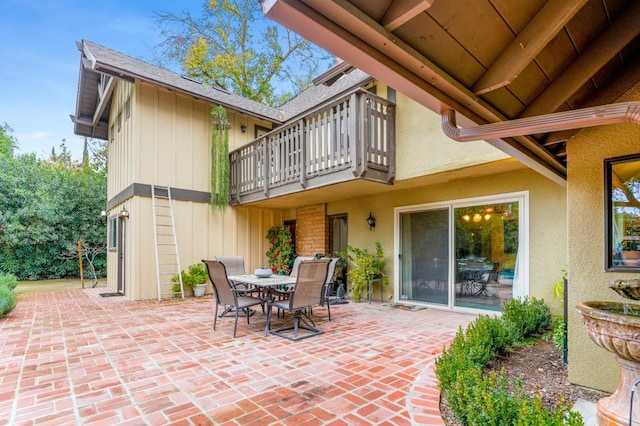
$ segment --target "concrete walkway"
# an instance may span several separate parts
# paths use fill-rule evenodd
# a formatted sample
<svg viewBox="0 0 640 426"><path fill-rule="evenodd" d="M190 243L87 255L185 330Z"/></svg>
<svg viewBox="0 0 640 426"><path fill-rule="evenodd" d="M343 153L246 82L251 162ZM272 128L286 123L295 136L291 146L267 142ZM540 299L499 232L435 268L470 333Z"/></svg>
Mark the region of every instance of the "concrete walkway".
<svg viewBox="0 0 640 426"><path fill-rule="evenodd" d="M0 425L276 425L443 425L438 409L439 393L433 369L435 359L459 328L474 320L475 316L427 309L410 310L379 303L353 303L332 306L332 321L328 322L326 309L314 308L314 318L325 334L295 342L272 335L263 337L266 315L259 312L252 316L249 326L241 317L238 326L238 338L232 339L233 318L220 318L216 332L212 330L214 298L209 297L176 301L131 302L122 297L100 297L106 288L22 294L15 310L0 321Z"/></svg>

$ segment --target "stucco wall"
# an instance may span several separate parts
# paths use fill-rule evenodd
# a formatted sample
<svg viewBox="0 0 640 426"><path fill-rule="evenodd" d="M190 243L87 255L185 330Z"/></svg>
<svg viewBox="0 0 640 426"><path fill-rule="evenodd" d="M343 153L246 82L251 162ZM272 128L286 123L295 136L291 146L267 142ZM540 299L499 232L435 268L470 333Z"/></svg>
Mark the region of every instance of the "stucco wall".
<svg viewBox="0 0 640 426"><path fill-rule="evenodd" d="M451 140L441 131L440 116L400 93L396 95L396 139L397 143L396 154L396 162L397 166L396 179L402 180L425 175L433 174L508 158L509 156L483 141L462 143Z"/></svg>
<svg viewBox="0 0 640 426"><path fill-rule="evenodd" d="M562 311L561 301L553 299L553 286L562 276L562 271L567 265L566 254L567 250L566 231L566 189L528 169L518 171L449 182L445 184L428 186L382 194L378 196L365 197L327 204L328 215L347 213L349 230L348 234L349 244L363 248L374 249L376 241L380 241L385 251L387 262L386 273L393 281L394 273L394 260L397 256L394 252L394 207L405 206L523 191L529 191L529 240L530 256L529 271L530 295L545 300L555 314L559 315ZM376 219L376 227L370 232L366 219L371 211ZM384 300L392 299L393 283L384 289Z"/></svg>
<svg viewBox="0 0 640 426"><path fill-rule="evenodd" d="M569 240L568 253L569 269L569 378L571 382L592 388L600 389L611 392L615 389L618 379L618 368L613 355L595 345L589 338L581 321L581 316L573 309L579 301L602 300L620 301L625 300L607 287L613 279L626 278L640 278L640 274L634 273L605 272L604 209L604 159L631 154L640 153L640 125L630 124L620 124L582 130L567 143L567 150L569 166L568 177L568 234ZM640 101L640 96L636 90L625 99Z"/></svg>

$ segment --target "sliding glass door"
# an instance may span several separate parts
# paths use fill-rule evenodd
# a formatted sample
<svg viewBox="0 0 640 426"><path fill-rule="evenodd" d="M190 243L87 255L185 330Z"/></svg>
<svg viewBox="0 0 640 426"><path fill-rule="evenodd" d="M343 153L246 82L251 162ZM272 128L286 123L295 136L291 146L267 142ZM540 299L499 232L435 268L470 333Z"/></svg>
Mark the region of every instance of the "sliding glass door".
<svg viewBox="0 0 640 426"><path fill-rule="evenodd" d="M524 193L516 197L477 199L466 201L462 200L445 204L418 206L398 210L398 229L399 267L398 292L400 301L426 303L453 307L499 311L506 302L516 296L524 295L518 265L522 264L526 232L523 226L523 205L527 197Z"/></svg>
<svg viewBox="0 0 640 426"><path fill-rule="evenodd" d="M454 250L455 256L455 306L499 311L505 302L513 297L513 280L515 273L519 242L519 202L513 202L479 204L454 208L455 240Z"/></svg>
<svg viewBox="0 0 640 426"><path fill-rule="evenodd" d="M404 300L412 300L445 305L449 305L448 276L449 252L449 208L415 212L409 212L400 214L401 230L401 269L402 273L400 298Z"/></svg>

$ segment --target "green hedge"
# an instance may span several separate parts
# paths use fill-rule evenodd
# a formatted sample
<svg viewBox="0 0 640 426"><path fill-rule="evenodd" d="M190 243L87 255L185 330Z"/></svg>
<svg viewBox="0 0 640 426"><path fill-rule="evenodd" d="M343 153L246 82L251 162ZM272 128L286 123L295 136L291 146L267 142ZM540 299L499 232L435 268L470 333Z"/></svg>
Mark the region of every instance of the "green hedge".
<svg viewBox="0 0 640 426"><path fill-rule="evenodd" d="M14 290L18 283L18 280L16 276L12 274L0 274L0 286L5 286L12 290Z"/></svg>
<svg viewBox="0 0 640 426"><path fill-rule="evenodd" d="M14 275L8 274L0 274L0 317L1 317L9 313L15 308L17 301L16 296L14 290L17 285L18 281Z"/></svg>
<svg viewBox="0 0 640 426"><path fill-rule="evenodd" d="M485 366L501 351L510 347L519 340L548 328L551 320L551 314L544 302L534 299L512 300L506 304L502 317L480 316L464 330L460 328L451 345L436 361L436 374L439 380L442 394L457 419L466 425L526 426L531 425L584 425L579 413L571 412L564 402L560 401L555 411L544 410L539 396L532 400L525 395L519 382L511 384L504 373L499 374L492 372L485 374Z"/></svg>

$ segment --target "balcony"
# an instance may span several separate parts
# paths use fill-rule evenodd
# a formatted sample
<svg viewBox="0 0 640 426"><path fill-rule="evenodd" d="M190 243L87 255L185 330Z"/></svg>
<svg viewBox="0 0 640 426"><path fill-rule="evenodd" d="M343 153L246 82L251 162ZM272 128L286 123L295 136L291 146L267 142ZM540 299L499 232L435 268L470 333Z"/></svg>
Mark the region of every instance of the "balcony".
<svg viewBox="0 0 640 426"><path fill-rule="evenodd" d="M322 105L302 118L293 120L258 139L230 153L230 199L234 206L314 188L361 179L392 185L395 177L395 109L394 104L363 89L358 89L340 98Z"/></svg>

